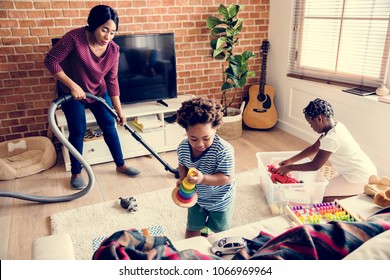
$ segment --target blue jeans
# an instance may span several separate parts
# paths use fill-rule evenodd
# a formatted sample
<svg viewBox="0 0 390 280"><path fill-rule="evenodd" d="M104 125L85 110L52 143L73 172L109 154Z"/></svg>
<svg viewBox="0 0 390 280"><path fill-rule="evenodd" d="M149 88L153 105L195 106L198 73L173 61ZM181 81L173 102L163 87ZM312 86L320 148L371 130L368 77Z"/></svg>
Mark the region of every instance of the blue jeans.
<svg viewBox="0 0 390 280"><path fill-rule="evenodd" d="M88 103L72 99L69 101L62 104L62 109L65 115L67 121L69 133L69 142L82 154L83 150L84 138L86 131L86 118L85 109L88 107L95 117L96 121L103 133L104 139L109 149L115 163L117 167L123 166L125 163L115 123L115 119L103 105L99 102ZM69 152L71 164L71 174L81 174L82 166L73 155ZM112 103L107 91L102 97L112 108ZM58 95L62 96L65 94L59 88Z"/></svg>

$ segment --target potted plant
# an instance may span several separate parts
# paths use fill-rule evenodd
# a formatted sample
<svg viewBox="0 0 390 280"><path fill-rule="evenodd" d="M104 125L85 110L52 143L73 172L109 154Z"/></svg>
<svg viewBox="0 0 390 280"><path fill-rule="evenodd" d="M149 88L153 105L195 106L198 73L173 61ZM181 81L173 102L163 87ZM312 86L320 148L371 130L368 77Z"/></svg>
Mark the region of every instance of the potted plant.
<svg viewBox="0 0 390 280"><path fill-rule="evenodd" d="M240 54L235 54L233 48L238 42L238 38L243 26L243 20L237 16L243 6L232 4L228 7L221 4L218 9L221 18L210 16L207 19L207 27L211 32L212 39L211 39L210 43L212 50L212 57L218 60L226 61L228 65L225 70L225 64L222 64L223 81L221 87L222 96L221 97L221 103L223 107L224 117L228 116L228 109L234 101L236 96L236 91L233 92L233 96L229 99L227 96L227 92L245 86L247 82L247 78L255 76L255 72L248 70L248 61L256 56L250 51L245 51ZM242 118L239 119L239 128L242 129ZM243 108L238 111L240 117L241 117ZM218 133L221 134L220 130Z"/></svg>

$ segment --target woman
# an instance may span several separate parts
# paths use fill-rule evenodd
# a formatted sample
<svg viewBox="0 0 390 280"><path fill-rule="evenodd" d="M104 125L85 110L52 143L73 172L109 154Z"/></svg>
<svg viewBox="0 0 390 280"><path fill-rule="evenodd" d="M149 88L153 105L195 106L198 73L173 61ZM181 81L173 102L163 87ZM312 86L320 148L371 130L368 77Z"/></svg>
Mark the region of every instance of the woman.
<svg viewBox="0 0 390 280"><path fill-rule="evenodd" d="M110 151L116 166L116 171L133 177L140 173L137 169L126 166L113 117L102 104L86 98L86 92L102 97L109 105L114 107L118 115L117 123L123 126L126 122L126 118L122 110L119 95L119 87L117 77L119 53L119 46L112 41L118 29L119 19L115 10L105 5L98 5L91 9L88 18L88 25L68 32L57 42L49 52L44 62L47 68L59 82L57 87L59 97L70 93L74 99L61 105L68 123L70 143L82 154L86 125L85 108L89 108L94 115L99 126L103 133L104 139ZM75 190L84 188L85 184L81 175L82 166L71 153L71 185Z"/></svg>

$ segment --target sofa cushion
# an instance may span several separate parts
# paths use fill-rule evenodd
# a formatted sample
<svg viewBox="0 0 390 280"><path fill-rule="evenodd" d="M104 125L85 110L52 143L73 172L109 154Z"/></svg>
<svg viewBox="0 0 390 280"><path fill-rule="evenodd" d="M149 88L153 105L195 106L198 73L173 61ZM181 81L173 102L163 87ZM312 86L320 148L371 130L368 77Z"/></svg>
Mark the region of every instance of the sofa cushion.
<svg viewBox="0 0 390 280"><path fill-rule="evenodd" d="M390 243L390 230L388 230L370 239L364 243L359 247L344 258L344 260L390 260L390 251L388 246Z"/></svg>
<svg viewBox="0 0 390 280"><path fill-rule="evenodd" d="M222 238L232 236L238 236L243 237L247 239L252 239L259 235L260 231L266 232L274 236L278 235L286 230L290 228L291 219L287 216L276 216L271 218L264 220L237 227L218 233L208 236L208 241L212 244L216 241Z"/></svg>
<svg viewBox="0 0 390 280"><path fill-rule="evenodd" d="M75 258L74 252L73 243L69 234L67 233L60 233L58 234L41 237L33 241L32 248L32 260L74 260Z"/></svg>
<svg viewBox="0 0 390 280"><path fill-rule="evenodd" d="M222 238L236 236L243 237L247 239L252 239L259 235L260 231L264 231L271 234L276 235L288 229L291 221L287 216L278 216L272 218L249 224L230 229L225 231L213 234L206 238L201 236L191 238L177 241L174 241L173 244L178 251L189 249L195 249L201 253L209 255L212 255L211 248L212 244L216 241ZM231 259L235 254L231 254L229 255L223 255L222 258L225 259Z"/></svg>
<svg viewBox="0 0 390 280"><path fill-rule="evenodd" d="M181 251L189 249L195 249L201 253L207 255L212 255L211 250L210 252L211 245L207 238L206 238L202 236L198 236L190 238L172 242L174 247L179 251Z"/></svg>

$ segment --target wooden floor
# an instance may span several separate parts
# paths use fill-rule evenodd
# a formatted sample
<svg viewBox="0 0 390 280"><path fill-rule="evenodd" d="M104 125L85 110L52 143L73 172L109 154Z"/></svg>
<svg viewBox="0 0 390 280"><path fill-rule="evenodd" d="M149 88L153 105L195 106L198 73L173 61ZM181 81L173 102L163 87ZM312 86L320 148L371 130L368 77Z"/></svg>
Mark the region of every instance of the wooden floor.
<svg viewBox="0 0 390 280"><path fill-rule="evenodd" d="M51 235L50 220L50 214L79 207L117 199L121 196L129 196L175 186L175 176L164 169L164 167L156 158L146 156L126 160L127 164L141 170L141 175L135 178L129 178L122 174L116 173L114 163L109 163L94 165L93 169L96 177L96 183L88 194L78 199L69 202L44 204L10 198L0 197L0 260L20 260L31 259L31 249L32 241L41 236ZM257 167L256 152L300 150L306 147L307 143L277 128L265 131L244 130L241 138L229 142L235 147L236 173L252 170ZM8 181L0 181L0 192L17 192L42 196L56 196L74 193L69 186L70 173L65 171L61 154L59 153L57 165L46 171L20 179ZM174 168L178 165L175 151L161 154L161 157ZM86 172L83 177L87 179Z"/></svg>

